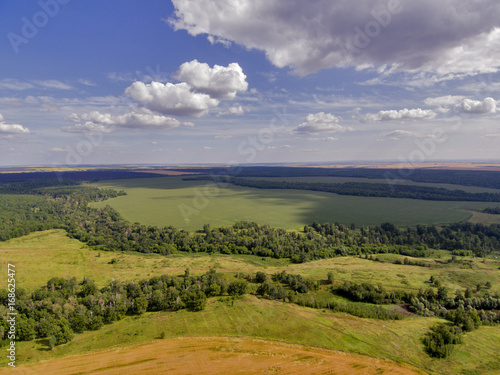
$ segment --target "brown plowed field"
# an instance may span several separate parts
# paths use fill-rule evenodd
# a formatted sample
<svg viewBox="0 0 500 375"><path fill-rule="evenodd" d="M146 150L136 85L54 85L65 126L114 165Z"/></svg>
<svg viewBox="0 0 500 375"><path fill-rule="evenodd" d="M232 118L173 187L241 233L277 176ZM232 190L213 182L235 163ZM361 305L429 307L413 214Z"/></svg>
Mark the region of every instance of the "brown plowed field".
<svg viewBox="0 0 500 375"><path fill-rule="evenodd" d="M307 346L251 338L193 337L161 340L155 342L72 356L31 364L23 365L13 368L1 368L0 374L104 374L108 375L137 374L167 374L171 375L190 374L298 374L302 375L313 374L364 374L385 374L390 375L425 374L419 370L387 360Z"/></svg>

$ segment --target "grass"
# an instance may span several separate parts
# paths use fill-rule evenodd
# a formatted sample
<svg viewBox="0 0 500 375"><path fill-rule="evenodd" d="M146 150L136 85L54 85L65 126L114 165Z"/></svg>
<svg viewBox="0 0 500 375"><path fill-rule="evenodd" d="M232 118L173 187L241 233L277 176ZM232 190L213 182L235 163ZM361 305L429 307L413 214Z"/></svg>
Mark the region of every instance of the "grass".
<svg viewBox="0 0 500 375"><path fill-rule="evenodd" d="M148 225L166 226L170 225L189 230L197 230L202 228L204 224L210 224L215 227L231 224L241 220L246 220L288 229L299 229L315 220L319 222L338 222L346 224L367 225L377 225L389 221L401 226L412 226L418 224L436 224L466 221L472 217L470 210L479 210L491 206L492 203L428 201L408 199L344 196L328 193L294 190L267 190L228 185L214 189L207 181L183 181L180 176L124 180L102 181L93 185L125 190L128 195L93 204L96 208L109 205L119 211L127 220Z"/></svg>

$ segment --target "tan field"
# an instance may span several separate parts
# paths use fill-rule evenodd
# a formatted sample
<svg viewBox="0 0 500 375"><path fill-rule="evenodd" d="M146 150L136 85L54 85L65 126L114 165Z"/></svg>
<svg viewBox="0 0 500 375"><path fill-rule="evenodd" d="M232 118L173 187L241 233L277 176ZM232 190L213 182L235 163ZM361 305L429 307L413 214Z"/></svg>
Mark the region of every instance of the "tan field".
<svg viewBox="0 0 500 375"><path fill-rule="evenodd" d="M102 374L109 375L132 374L167 374L171 375L192 374L299 374L347 374L351 375L388 374L395 375L426 374L418 370L392 361L308 346L289 344L274 341L248 338L198 337L196 338L180 338L164 340L138 345L134 345L108 350L78 355L11 368L0 368L0 374L62 374Z"/></svg>

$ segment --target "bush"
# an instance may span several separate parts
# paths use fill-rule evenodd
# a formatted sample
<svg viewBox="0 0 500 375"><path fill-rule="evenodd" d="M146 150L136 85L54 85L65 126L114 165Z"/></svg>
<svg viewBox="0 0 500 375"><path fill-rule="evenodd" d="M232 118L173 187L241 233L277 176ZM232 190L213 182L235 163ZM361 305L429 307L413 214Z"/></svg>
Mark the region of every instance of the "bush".
<svg viewBox="0 0 500 375"><path fill-rule="evenodd" d="M431 357L440 358L444 358L450 355L453 349L453 345L462 343L462 332L460 328L441 323L431 328L429 332L428 331L422 340L426 351Z"/></svg>

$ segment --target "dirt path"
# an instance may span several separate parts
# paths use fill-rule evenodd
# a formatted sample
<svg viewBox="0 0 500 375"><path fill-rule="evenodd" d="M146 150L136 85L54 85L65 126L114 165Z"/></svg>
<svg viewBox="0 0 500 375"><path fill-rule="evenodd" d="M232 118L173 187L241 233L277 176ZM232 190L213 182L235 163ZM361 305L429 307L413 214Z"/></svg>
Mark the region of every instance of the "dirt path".
<svg viewBox="0 0 500 375"><path fill-rule="evenodd" d="M425 374L419 370L391 361L331 350L267 340L247 338L202 337L161 340L149 343L78 355L10 368L0 368L0 374L104 374L108 375L157 374L179 375L184 374L298 374L302 375L317 374L347 374L352 375L385 374L390 375Z"/></svg>

